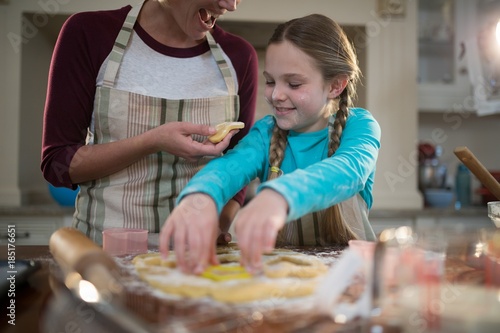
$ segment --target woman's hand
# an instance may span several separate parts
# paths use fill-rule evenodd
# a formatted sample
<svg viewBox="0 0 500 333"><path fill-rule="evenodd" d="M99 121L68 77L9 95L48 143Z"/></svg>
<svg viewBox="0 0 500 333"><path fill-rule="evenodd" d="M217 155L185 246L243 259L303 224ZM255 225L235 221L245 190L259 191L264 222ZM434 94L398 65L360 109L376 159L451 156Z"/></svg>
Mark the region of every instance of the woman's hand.
<svg viewBox="0 0 500 333"><path fill-rule="evenodd" d="M219 224L216 206L212 198L205 194L199 193L195 193L184 197L176 208L171 213L163 227L160 234L160 251L163 256L168 256L170 239L173 237L173 242L177 263L183 272L191 274L200 274L206 269L208 265L217 265L218 261L216 255L216 239L219 234Z"/></svg>
<svg viewBox="0 0 500 333"><path fill-rule="evenodd" d="M204 156L220 156L230 143L231 137L239 131L232 130L221 142L214 144L207 140L200 142L193 140L192 135L209 136L217 132L215 128L204 125L200 125L187 122L171 122L158 127L152 130L157 151L164 151L180 157L192 162Z"/></svg>
<svg viewBox="0 0 500 333"><path fill-rule="evenodd" d="M287 217L288 209L288 204L284 198L278 193L270 189L264 189L259 194L240 210L235 219L235 229L238 245L241 251L241 264L247 268L250 272L255 273L261 270L262 266L262 254L271 252L274 248L278 231L284 226Z"/></svg>

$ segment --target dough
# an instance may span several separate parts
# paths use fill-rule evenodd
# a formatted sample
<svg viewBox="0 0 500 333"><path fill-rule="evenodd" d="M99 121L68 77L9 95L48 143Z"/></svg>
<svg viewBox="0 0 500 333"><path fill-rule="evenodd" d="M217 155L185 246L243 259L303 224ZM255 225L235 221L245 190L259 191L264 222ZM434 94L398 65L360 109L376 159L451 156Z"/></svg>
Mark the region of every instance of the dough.
<svg viewBox="0 0 500 333"><path fill-rule="evenodd" d="M240 255L238 249L232 246L218 248L217 255L222 268L213 267L209 274L230 274L234 270L235 278L225 278L217 279L200 276L183 274L176 266L175 257L173 253L165 260L157 253L152 253L137 255L132 262L140 278L156 289L168 294L191 298L209 297L218 301L230 303L241 303L274 298L291 298L307 296L313 293L321 278L326 274L328 267L319 259L314 256L302 254L294 251L280 249L263 256L264 265L263 274L249 277L245 274L241 274L242 270L239 263Z"/></svg>

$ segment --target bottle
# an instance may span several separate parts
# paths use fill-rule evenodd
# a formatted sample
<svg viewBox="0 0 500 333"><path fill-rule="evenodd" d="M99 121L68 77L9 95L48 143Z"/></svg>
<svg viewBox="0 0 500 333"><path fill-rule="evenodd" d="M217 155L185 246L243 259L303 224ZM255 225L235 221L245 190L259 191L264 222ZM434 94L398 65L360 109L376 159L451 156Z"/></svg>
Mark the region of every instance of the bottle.
<svg viewBox="0 0 500 333"><path fill-rule="evenodd" d="M471 176L470 171L464 164L460 163L458 166L457 171L455 184L456 196L455 209L459 210L460 209L471 205Z"/></svg>

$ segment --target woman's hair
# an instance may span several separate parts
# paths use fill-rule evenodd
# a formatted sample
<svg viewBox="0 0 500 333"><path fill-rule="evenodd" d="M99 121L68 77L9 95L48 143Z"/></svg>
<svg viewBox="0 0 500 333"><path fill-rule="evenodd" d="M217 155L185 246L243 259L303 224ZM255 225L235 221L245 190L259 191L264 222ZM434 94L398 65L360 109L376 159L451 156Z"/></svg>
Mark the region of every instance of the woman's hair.
<svg viewBox="0 0 500 333"><path fill-rule="evenodd" d="M341 27L328 17L318 14L314 14L291 20L278 26L269 41L268 45L281 43L286 40L315 60L315 65L321 73L325 81L332 80L341 74L347 76L348 84L335 101L331 100L328 106L332 115L333 107L338 106L329 142L328 156L332 156L339 147L342 133L345 126L348 113L348 107L352 106L352 101L355 96L355 90L361 74L354 49ZM355 234L343 220L339 205L334 205L326 210L320 227L323 238L322 242L329 244L339 244L346 245L349 240L357 238ZM277 178L287 143L287 137L288 131L281 129L275 124L270 145L270 170L268 180ZM284 242L284 234L287 234L286 228L293 228L290 222L279 232L277 242Z"/></svg>

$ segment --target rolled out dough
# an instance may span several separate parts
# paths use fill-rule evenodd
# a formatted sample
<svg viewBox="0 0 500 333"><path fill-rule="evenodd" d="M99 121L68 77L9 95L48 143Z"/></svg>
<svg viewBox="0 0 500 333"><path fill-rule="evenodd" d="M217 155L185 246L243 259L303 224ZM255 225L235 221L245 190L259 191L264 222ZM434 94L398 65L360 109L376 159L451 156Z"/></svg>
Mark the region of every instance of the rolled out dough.
<svg viewBox="0 0 500 333"><path fill-rule="evenodd" d="M288 250L278 249L269 254L263 256L264 267L263 274L244 279L225 280L217 281L200 276L183 274L176 266L175 257L172 252L167 259L163 259L159 253L152 253L137 255L132 262L140 278L156 289L166 293L191 298L207 297L221 302L234 303L241 303L274 298L293 298L311 295L328 268L322 261L315 257ZM239 265L240 254L238 249L232 246L218 248L217 256L221 265L228 266Z"/></svg>

